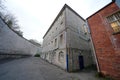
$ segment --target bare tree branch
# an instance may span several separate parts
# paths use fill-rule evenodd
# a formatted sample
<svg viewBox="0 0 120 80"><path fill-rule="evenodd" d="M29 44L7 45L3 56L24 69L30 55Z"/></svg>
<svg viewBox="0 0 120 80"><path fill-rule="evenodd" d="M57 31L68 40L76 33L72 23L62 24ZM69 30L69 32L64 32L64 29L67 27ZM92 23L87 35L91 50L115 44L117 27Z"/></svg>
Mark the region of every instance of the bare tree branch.
<svg viewBox="0 0 120 80"><path fill-rule="evenodd" d="M3 1L6 1L4 0L0 0L0 14L1 18L5 21L8 26L15 31L18 35L23 36L23 32L19 29L21 28L19 27L17 18L12 14L8 12L4 9Z"/></svg>

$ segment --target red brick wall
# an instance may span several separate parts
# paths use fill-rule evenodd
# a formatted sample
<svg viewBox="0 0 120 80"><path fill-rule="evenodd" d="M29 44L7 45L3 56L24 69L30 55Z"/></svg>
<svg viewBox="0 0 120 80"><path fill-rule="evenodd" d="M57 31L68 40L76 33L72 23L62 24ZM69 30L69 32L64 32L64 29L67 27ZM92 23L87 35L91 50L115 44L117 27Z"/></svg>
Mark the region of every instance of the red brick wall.
<svg viewBox="0 0 120 80"><path fill-rule="evenodd" d="M119 10L120 10L118 6L114 3L113 3L108 6L104 8L92 16L88 18L88 22L91 32L91 34L93 42L95 48L96 56L97 56L100 69L101 72L106 75L109 75L119 80L120 80L120 34L115 35L111 34L113 33L113 31L108 22L107 21L106 17L111 14Z"/></svg>

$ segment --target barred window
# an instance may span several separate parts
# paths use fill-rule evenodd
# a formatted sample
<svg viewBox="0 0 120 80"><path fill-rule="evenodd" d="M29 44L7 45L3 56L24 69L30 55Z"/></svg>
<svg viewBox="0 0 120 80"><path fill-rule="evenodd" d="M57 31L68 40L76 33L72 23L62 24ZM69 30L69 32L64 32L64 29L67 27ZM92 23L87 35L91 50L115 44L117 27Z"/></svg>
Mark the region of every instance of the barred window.
<svg viewBox="0 0 120 80"><path fill-rule="evenodd" d="M120 11L116 12L118 13L112 14L112 15L107 17L108 21L113 29L114 33L116 33L120 32Z"/></svg>

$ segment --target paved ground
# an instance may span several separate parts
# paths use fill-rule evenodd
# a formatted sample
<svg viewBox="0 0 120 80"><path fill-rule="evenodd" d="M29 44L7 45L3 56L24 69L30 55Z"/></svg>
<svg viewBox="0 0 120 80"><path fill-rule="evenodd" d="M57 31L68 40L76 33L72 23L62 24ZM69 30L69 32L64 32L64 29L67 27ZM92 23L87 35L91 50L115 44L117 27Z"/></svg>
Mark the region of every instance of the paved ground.
<svg viewBox="0 0 120 80"><path fill-rule="evenodd" d="M63 70L59 69L59 68L44 61L39 58L33 57L29 57L31 58L25 58L13 60L7 62L6 60L5 62L3 61L0 65L0 80L99 80L99 79L94 77L94 73L95 73L94 71L90 71L88 72L84 71L76 73L68 73Z"/></svg>

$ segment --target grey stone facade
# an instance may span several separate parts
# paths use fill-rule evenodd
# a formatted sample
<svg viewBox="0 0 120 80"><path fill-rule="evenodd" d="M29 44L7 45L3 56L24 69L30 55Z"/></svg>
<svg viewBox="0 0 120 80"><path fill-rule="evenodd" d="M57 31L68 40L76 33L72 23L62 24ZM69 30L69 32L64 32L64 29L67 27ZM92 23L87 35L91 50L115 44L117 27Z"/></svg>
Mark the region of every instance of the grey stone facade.
<svg viewBox="0 0 120 80"><path fill-rule="evenodd" d="M120 1L119 0L115 0L116 3L119 7L120 9Z"/></svg>
<svg viewBox="0 0 120 80"><path fill-rule="evenodd" d="M90 65L93 64L92 56L91 51L90 45L89 34L86 25L85 20L75 12L75 11L65 4L65 5L60 12L50 27L46 33L43 38L43 46L42 55L41 57L49 62L58 66L68 71L73 71L80 70L80 66L82 65L80 62L80 56L84 57L83 58L83 66L85 67Z"/></svg>
<svg viewBox="0 0 120 80"><path fill-rule="evenodd" d="M24 38L19 36L20 35L18 35L6 25L4 21L0 18L0 55L2 58L12 55L12 56L19 55L32 55L32 56L38 52L40 52L40 48L34 45Z"/></svg>

